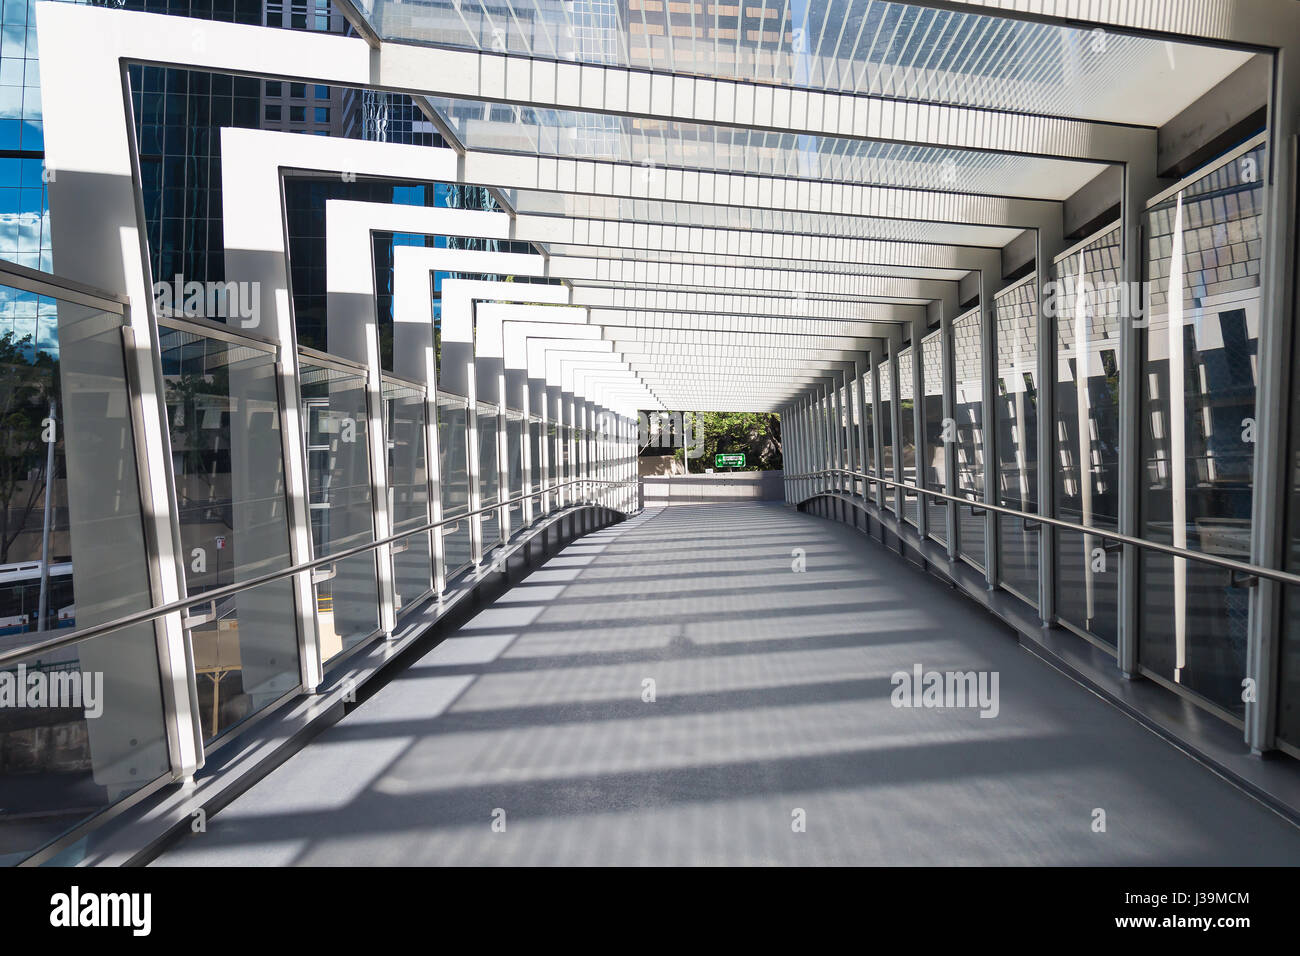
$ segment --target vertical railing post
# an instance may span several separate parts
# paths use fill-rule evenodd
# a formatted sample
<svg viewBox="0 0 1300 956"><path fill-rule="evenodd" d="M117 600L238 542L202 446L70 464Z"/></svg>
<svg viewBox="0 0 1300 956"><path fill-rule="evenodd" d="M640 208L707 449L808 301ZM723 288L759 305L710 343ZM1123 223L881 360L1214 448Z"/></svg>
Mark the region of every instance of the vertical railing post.
<svg viewBox="0 0 1300 956"><path fill-rule="evenodd" d="M889 341L889 359L891 438L893 466L891 478L896 482L901 482L902 464L901 407L898 365L898 357L902 349L901 327L890 333ZM890 490L894 496L895 512L901 523L905 512L905 497L902 487L892 486Z"/></svg>
<svg viewBox="0 0 1300 956"><path fill-rule="evenodd" d="M871 351L871 365L870 372L872 387L873 454L875 465L874 472L878 478L883 476L883 444L881 423L880 366L883 360L883 340L877 340ZM874 501L878 509L884 509L884 497L887 487L878 483L874 487Z"/></svg>
<svg viewBox="0 0 1300 956"><path fill-rule="evenodd" d="M956 432L956 357L953 324L959 309L957 297L944 302L941 320L942 388L944 459L944 491L950 495L955 495L957 488L957 452L959 443ZM958 535L960 508L955 502L949 501L945 510L945 515L948 557L953 561L959 560L960 555Z"/></svg>
<svg viewBox="0 0 1300 956"><path fill-rule="evenodd" d="M856 406L856 413L858 420L858 458L854 469L863 474L868 473L868 450L866 424L867 415L864 377L869 374L870 364L869 353L863 353L861 357L855 360ZM862 479L862 496L865 502L869 496L869 486L866 479Z"/></svg>
<svg viewBox="0 0 1300 956"><path fill-rule="evenodd" d="M923 341L928 331L928 320L925 314L911 322L913 425L915 485L919 488L926 487L923 460L925 452L925 429L924 352ZM918 492L916 496L917 529L920 540L925 541L928 527L927 499Z"/></svg>
<svg viewBox="0 0 1300 956"><path fill-rule="evenodd" d="M1036 310L1038 317L1036 368L1037 443L1038 447L1036 471L1038 510L1041 515L1055 516L1055 449L1056 443L1055 382L1057 374L1056 318L1046 306L1056 298L1048 295L1052 278L1052 263L1063 248L1062 207L1058 206L1053 215L1037 229L1036 262ZM1045 628L1055 623L1056 535L1049 525L1040 523L1038 533L1038 599L1040 620ZM1087 376L1084 369L1079 375Z"/></svg>
<svg viewBox="0 0 1300 956"><path fill-rule="evenodd" d="M832 378L831 433L833 441L832 467L839 469L844 468L845 449L844 445L845 431L843 424L843 412L842 389L845 379L843 373L835 373ZM842 490L844 476L837 472L833 479L832 488L837 491Z"/></svg>
<svg viewBox="0 0 1300 956"><path fill-rule="evenodd" d="M1121 315L1120 335L1119 430L1119 532L1135 536L1139 534L1139 499L1141 491L1140 447L1142 362L1140 325L1144 321L1136 314ZM1140 155L1124 164L1121 204L1121 251L1123 278L1129 289L1141 288L1144 262L1143 224L1146 200L1154 193L1156 180L1156 156ZM1139 593L1139 552L1135 546L1124 544L1122 548L1118 593L1117 666L1126 677L1135 678L1138 674ZM1144 302L1144 307L1149 311L1150 303Z"/></svg>
<svg viewBox="0 0 1300 956"><path fill-rule="evenodd" d="M1001 275L1000 255L995 253L980 271L981 356L982 378L982 402L985 502L999 504L999 466L996 421L997 381L998 377L996 308L993 299L994 291L1000 283ZM997 513L986 509L985 556L986 583L989 589L995 588L999 580L999 525Z"/></svg>
<svg viewBox="0 0 1300 956"><path fill-rule="evenodd" d="M1284 567L1289 541L1281 516L1287 514L1290 464L1288 418L1293 409L1290 358L1294 344L1294 325L1296 318L1297 178L1300 161L1300 41L1292 35L1290 44L1276 54L1268 107L1268 187L1265 200L1261 322L1258 342L1259 380L1256 408L1256 437L1251 525L1251 561L1265 567ZM1278 669L1283 628L1283 586L1261 578L1250 594L1246 679L1254 683L1254 694L1243 692L1245 703L1245 741L1257 753L1274 748L1279 695Z"/></svg>

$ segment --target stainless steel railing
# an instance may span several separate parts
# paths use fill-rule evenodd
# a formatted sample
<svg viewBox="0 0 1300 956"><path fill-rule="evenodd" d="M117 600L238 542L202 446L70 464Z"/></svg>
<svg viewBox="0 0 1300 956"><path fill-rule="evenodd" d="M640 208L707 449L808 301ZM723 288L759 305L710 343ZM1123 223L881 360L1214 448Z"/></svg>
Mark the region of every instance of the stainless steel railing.
<svg viewBox="0 0 1300 956"><path fill-rule="evenodd" d="M786 481L843 475L873 483L903 489L905 493L923 495L967 506L979 512L988 511L1022 519L1026 530L1034 530L1033 525L1046 525L1096 537L1226 569L1234 574L1234 581L1244 586L1251 586L1255 579L1262 578L1290 585L1300 585L1300 575L1235 559L1178 547L1115 531L984 502L869 474L845 469L823 469L784 477ZM844 490L827 488L815 492L803 498L801 503L815 497Z"/></svg>
<svg viewBox="0 0 1300 956"><path fill-rule="evenodd" d="M484 507L409 529L316 559L253 577L249 579L119 617L109 621L76 630L69 633L0 652L0 666L40 653L44 653L69 646L138 624L148 623L166 615L219 600L266 584L376 550L382 546L433 530L481 514L498 511L518 502L555 493L559 490L574 485L606 485L617 487L637 484L637 479L602 479L583 477L551 485L542 490L519 495ZM567 506L601 504L589 497Z"/></svg>

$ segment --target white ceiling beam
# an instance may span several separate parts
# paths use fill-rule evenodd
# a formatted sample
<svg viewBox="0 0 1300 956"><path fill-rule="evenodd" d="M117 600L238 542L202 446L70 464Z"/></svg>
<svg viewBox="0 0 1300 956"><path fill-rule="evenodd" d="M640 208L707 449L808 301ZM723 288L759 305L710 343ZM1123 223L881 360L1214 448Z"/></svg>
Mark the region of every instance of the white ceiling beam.
<svg viewBox="0 0 1300 956"><path fill-rule="evenodd" d="M518 215L514 221L511 239L538 243L654 250L667 249L679 252L754 256L782 260L803 259L905 265L970 271L977 268L990 248L919 243L914 241L876 240L641 223Z"/></svg>
<svg viewBox="0 0 1300 956"><path fill-rule="evenodd" d="M607 308L599 310L599 323L608 329L635 328L669 329L702 332L718 331L757 335L780 334L798 335L807 334L881 338L897 334L897 324L911 319L876 321L839 320L765 315L682 313ZM890 309L910 308L889 305Z"/></svg>
<svg viewBox="0 0 1300 956"><path fill-rule="evenodd" d="M571 196L667 201L736 208L752 208L832 215L1029 228L1039 222L1059 204L1057 200L981 195L954 190L924 189L683 168L661 163L651 167L636 163L489 152L469 150L463 155L460 172L464 182L538 193L555 202L554 214L571 215L565 204Z"/></svg>
<svg viewBox="0 0 1300 956"><path fill-rule="evenodd" d="M1011 18L1085 29L1090 25L1115 28L1142 34L1204 42L1208 40L1266 48L1274 47L1300 36L1300 4L1260 0L1179 0L1175 2L1155 3L1148 0L1109 0L1086 3L1075 0L908 0L912 5Z"/></svg>
<svg viewBox="0 0 1300 956"><path fill-rule="evenodd" d="M552 255L548 259L547 275L577 284L593 281L608 282L623 286L686 286L700 288L737 289L815 296L825 295L876 296L929 300L942 298L944 292L939 281L891 276L860 276L797 271L775 268L764 269L723 267L697 264L569 257Z"/></svg>
<svg viewBox="0 0 1300 956"><path fill-rule="evenodd" d="M877 321L911 321L924 312L921 306L877 303L869 300L843 301L826 299L779 297L729 293L691 292L666 290L615 288L598 288L578 286L571 290L570 304L585 306L597 311L607 309L619 310L662 311L681 313L698 312L713 315L729 313L760 316Z"/></svg>
<svg viewBox="0 0 1300 956"><path fill-rule="evenodd" d="M752 268L762 270L831 275L867 275L952 281L960 281L971 270L961 268L951 269L877 263L853 263L822 259L775 259L740 255L694 253L669 249L651 249L633 250L601 246L567 246L552 244L547 248L550 258L564 257L571 260L593 260L598 263L611 259L619 261L713 266L720 268Z"/></svg>

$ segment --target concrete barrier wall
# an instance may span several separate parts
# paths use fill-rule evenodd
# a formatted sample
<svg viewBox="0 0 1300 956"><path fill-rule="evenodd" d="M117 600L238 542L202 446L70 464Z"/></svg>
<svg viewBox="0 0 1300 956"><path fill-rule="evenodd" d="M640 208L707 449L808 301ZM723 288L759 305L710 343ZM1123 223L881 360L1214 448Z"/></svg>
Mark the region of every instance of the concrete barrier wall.
<svg viewBox="0 0 1300 956"><path fill-rule="evenodd" d="M756 471L645 477L641 479L645 505L693 501L721 501L741 499L778 501L784 499L783 471Z"/></svg>

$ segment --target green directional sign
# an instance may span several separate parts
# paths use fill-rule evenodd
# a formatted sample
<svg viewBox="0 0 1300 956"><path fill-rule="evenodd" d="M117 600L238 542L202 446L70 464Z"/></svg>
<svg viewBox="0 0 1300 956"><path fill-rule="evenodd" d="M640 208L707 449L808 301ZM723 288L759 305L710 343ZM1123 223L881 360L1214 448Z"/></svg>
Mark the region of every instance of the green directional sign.
<svg viewBox="0 0 1300 956"><path fill-rule="evenodd" d="M715 468L733 468L744 467L746 459L744 453L720 453L715 455Z"/></svg>

